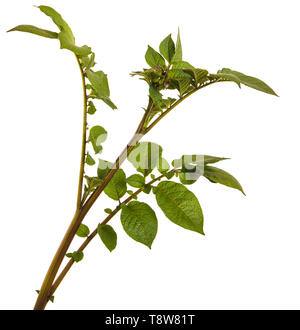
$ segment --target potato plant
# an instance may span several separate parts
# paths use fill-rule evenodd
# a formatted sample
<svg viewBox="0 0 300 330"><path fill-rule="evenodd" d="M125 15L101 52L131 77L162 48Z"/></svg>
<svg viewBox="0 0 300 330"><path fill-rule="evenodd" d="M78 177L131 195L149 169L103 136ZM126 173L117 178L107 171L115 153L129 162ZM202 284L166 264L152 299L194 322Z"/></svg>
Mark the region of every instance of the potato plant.
<svg viewBox="0 0 300 330"><path fill-rule="evenodd" d="M277 95L268 85L258 79L224 67L216 73L210 73L206 70L193 65L183 59L182 47L179 30L175 44L170 34L160 42L158 52L149 45L145 55L147 67L131 73L145 82L148 94L141 118L131 139L114 162L106 159L101 154L108 133L100 124L89 128L88 123L89 116L94 116L100 106L108 107L113 111L118 108L111 99L107 75L103 71L96 69L95 54L89 46L78 46L71 29L59 13L50 7L42 5L37 8L50 18L56 26L56 31L50 31L30 25L20 25L10 30L24 32L59 41L60 47L73 53L81 74L83 94L83 120L81 154L76 207L76 212L49 267L48 271L38 293L34 309L39 310L45 308L49 300L53 302L55 292L74 263L80 262L84 256L84 250L94 237L98 237L109 251L113 251L117 245L117 234L111 225L111 219L118 214L123 227L130 238L150 248L155 238L158 228L158 220L152 207L143 201L143 194L154 194L158 205L168 219L176 225L203 235L203 214L198 198L186 187L197 182L201 176L213 183L218 183L238 190L244 193L240 183L230 174L214 165L228 158L200 154L197 149L193 155L178 155L178 159L168 160L164 158L162 146L148 141L142 141L145 135L171 111L193 94L213 84L227 82L233 82L239 86L244 85L272 95ZM105 208L106 218L91 231L83 221L86 215L103 192L115 202L115 209ZM75 235L82 237L83 243L75 250L69 250ZM127 175L121 167L125 160L131 162L134 173ZM89 177L86 173L86 167L95 167L94 175ZM61 269L61 265L65 258L69 259L65 267Z"/></svg>

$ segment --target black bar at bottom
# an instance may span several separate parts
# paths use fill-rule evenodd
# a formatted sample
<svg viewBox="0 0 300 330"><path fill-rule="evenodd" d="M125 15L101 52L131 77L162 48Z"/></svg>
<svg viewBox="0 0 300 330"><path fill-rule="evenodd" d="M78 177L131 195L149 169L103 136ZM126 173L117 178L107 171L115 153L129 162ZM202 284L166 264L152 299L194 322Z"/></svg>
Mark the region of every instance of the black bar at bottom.
<svg viewBox="0 0 300 330"><path fill-rule="evenodd" d="M225 328L242 330L248 328L255 330L258 327L264 327L269 328L275 326L284 329L288 328L288 324L293 322L293 328L298 323L298 311L284 311L289 313L283 313L279 310L192 310L111 310L73 311L69 310L65 311L13 311L1 311L1 321L6 318L10 327L20 322L23 328L27 325L33 325L40 329L40 325L48 325L52 328L64 328L64 324L67 324L69 330L73 325L77 328L88 329L93 328L98 330L105 329L180 329L209 328L213 327L222 330ZM13 315L15 312L17 316Z"/></svg>

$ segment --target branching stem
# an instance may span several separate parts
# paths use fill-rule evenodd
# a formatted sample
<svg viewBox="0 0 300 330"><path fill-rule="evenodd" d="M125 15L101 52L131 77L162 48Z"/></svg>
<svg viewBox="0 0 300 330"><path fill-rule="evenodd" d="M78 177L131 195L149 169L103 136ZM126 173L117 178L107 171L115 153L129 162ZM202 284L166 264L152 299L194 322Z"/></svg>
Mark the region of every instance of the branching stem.
<svg viewBox="0 0 300 330"><path fill-rule="evenodd" d="M152 100L149 98L148 106L140 123L134 135L128 144L124 149L116 160L113 166L103 179L103 183L93 192L83 205L81 205L82 185L81 176L83 179L85 158L86 138L86 114L87 100L84 75L78 58L76 57L81 70L84 93L84 110L83 137L79 185L78 194L80 197L79 208L78 205L78 200L76 211L72 221L54 257L46 275L41 288L34 309L37 310L44 309L48 302L49 297L53 294L51 288L62 262L73 239L77 231L85 216L110 181L121 165L134 148L141 138L153 128L157 123L186 98L202 88L219 81L219 80L209 82L196 88L182 97L178 100L166 110L146 128L144 126L149 112L152 106ZM64 270L67 272L72 265L70 260ZM57 280L61 281L65 275L63 272ZM83 245L83 249L89 242L88 238ZM132 194L131 196L127 198L132 198Z"/></svg>
<svg viewBox="0 0 300 330"><path fill-rule="evenodd" d="M72 221L56 253L45 277L36 302L34 308L36 310L40 310L45 308L47 304L50 290L60 266L75 235L79 227L85 216L105 188L128 155L144 134L143 131L143 126L148 112L146 111L134 135L127 146L124 149L120 155L116 160L112 168L105 177L101 186L99 186L87 200L82 207L76 209L76 211ZM80 163L84 165L84 161ZM82 174L84 170L83 166ZM84 134L86 134L85 130Z"/></svg>
<svg viewBox="0 0 300 330"><path fill-rule="evenodd" d="M125 205L129 203L136 196L140 194L143 190L143 188L141 188L135 191L135 192L122 202L101 222L101 226L107 223L118 213L121 208L122 205ZM52 286L49 294L48 297L51 297L55 292L58 287L74 263L74 259L72 257L68 262L55 281ZM78 251L83 251L97 234L97 227L85 240L82 244L77 250ZM153 180L147 183L147 185L151 185L157 181L161 180L164 176L163 174L153 179ZM171 173L176 171L176 169L172 169L167 173Z"/></svg>

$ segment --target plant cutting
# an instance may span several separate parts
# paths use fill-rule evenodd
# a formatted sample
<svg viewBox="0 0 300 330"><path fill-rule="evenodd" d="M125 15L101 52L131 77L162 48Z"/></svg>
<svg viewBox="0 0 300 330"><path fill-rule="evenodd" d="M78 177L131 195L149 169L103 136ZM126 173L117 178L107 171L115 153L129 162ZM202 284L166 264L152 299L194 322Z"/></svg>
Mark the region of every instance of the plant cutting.
<svg viewBox="0 0 300 330"><path fill-rule="evenodd" d="M56 290L74 264L80 262L84 257L85 248L97 236L111 253L117 247L117 234L113 228L111 220L119 216L123 229L130 238L151 248L158 229L158 220L152 207L143 201L143 194L154 194L158 206L170 221L181 227L204 235L204 219L200 204L194 193L187 188L203 177L213 183L218 183L244 192L239 182L230 174L214 165L229 158L204 155L195 150L195 154L178 155L178 159L168 160L163 156L163 148L158 144L143 140L144 136L169 113L189 97L198 91L213 84L224 82L234 82L240 87L244 85L268 94L276 95L272 88L261 80L224 67L216 73L210 73L206 70L193 65L183 59L180 35L178 30L176 43L170 34L160 42L158 51L148 45L145 57L147 67L139 71L135 71L130 74L139 78L145 82L148 94L141 118L131 139L113 162L102 156L103 147L108 132L100 125L89 127L88 123L89 117L97 115L97 108L102 105L116 111L116 105L111 99L107 75L96 67L95 54L89 46L78 46L71 29L59 13L50 7L42 5L37 8L50 18L56 26L57 31L50 31L31 25L19 25L9 31L25 32L51 39L58 39L61 49L65 49L73 53L80 72L83 92L83 119L81 153L76 206L73 218L51 263L39 290L34 309L39 310L45 309L48 302L53 301ZM82 221L103 192L115 202L115 208L111 209L104 206L107 216L92 230ZM132 164L133 173L126 174L121 167L125 159ZM84 240L76 249L71 248L71 244L76 234ZM94 168L94 175L88 175L87 167ZM68 260L63 268L63 260Z"/></svg>

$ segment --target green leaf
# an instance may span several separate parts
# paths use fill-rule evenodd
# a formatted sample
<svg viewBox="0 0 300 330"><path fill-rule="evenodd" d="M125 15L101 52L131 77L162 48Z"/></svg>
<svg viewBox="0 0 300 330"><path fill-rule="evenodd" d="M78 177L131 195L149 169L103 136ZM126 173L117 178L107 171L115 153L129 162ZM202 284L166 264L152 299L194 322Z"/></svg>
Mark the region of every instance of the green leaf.
<svg viewBox="0 0 300 330"><path fill-rule="evenodd" d="M133 239L151 248L151 246L156 235L158 223L155 213L152 209L148 204L136 201L132 201L127 206L125 205L122 206L121 218L121 222L124 229L127 234Z"/></svg>
<svg viewBox="0 0 300 330"><path fill-rule="evenodd" d="M173 182L168 181L164 181L159 183L157 187L155 187L154 192L156 196L157 203L164 213L169 220L182 227L186 229L194 231L204 235L203 228L203 216L202 212L201 207L198 200L194 194L181 184Z"/></svg>
<svg viewBox="0 0 300 330"><path fill-rule="evenodd" d="M143 77L139 79L146 81L150 86L153 83L159 83L161 86L165 79L164 68L163 68L160 66L155 66L155 67L147 69L143 69L143 71L139 71L133 72L130 74L133 76L137 75L141 77Z"/></svg>
<svg viewBox="0 0 300 330"><path fill-rule="evenodd" d="M145 184L145 185L142 190L144 193L149 194L151 192L152 186L149 184Z"/></svg>
<svg viewBox="0 0 300 330"><path fill-rule="evenodd" d="M14 31L25 32L35 34L40 36L48 38L57 39L58 37L58 33L43 29L37 27L32 25L19 25L7 31L8 32Z"/></svg>
<svg viewBox="0 0 300 330"><path fill-rule="evenodd" d="M109 225L106 224L104 225L99 224L98 226L98 230L97 231L100 238L109 251L112 252L115 248L117 244L117 235L113 228Z"/></svg>
<svg viewBox="0 0 300 330"><path fill-rule="evenodd" d="M131 175L131 176L126 179L128 180L126 180L129 185L136 188L142 188L145 183L145 178L142 176L138 174L135 174Z"/></svg>
<svg viewBox="0 0 300 330"><path fill-rule="evenodd" d="M185 71L190 74L193 75L194 79L195 79L196 85L201 84L208 80L208 72L207 70L195 68L191 69L186 68Z"/></svg>
<svg viewBox="0 0 300 330"><path fill-rule="evenodd" d="M163 173L164 177L165 177L169 180L172 179L175 174L174 172L166 172L168 173Z"/></svg>
<svg viewBox="0 0 300 330"><path fill-rule="evenodd" d="M113 163L110 162L105 160L99 159L98 169L97 170L97 174L100 179L104 179L104 178L109 171L113 166Z"/></svg>
<svg viewBox="0 0 300 330"><path fill-rule="evenodd" d="M102 184L103 180L99 179L101 178L95 177L90 177L85 175L85 178L87 182L89 190L91 191L94 190L94 189Z"/></svg>
<svg viewBox="0 0 300 330"><path fill-rule="evenodd" d="M104 97L104 99L109 97L110 93L107 76L103 71L99 71L95 72L91 70L87 70L86 73L89 80L92 86L96 92L99 97Z"/></svg>
<svg viewBox="0 0 300 330"><path fill-rule="evenodd" d="M206 155L194 154L190 155L186 154L187 155L183 155L180 159L176 159L172 161L172 166L175 168L180 168L184 165L194 164L203 166L207 164L215 163L224 160L228 160L229 158L210 156L211 155Z"/></svg>
<svg viewBox="0 0 300 330"><path fill-rule="evenodd" d="M128 159L133 165L137 170L139 172L146 176L150 174L157 165L158 161L161 157L162 151L162 147L154 143L148 142L139 142L135 147L131 153L129 154Z"/></svg>
<svg viewBox="0 0 300 330"><path fill-rule="evenodd" d="M126 194L127 190L126 177L125 173L122 169L118 169L106 187L105 186L104 192L106 195L114 200L118 200Z"/></svg>
<svg viewBox="0 0 300 330"><path fill-rule="evenodd" d="M171 69L168 74L168 79L172 80L170 81L174 80L178 83L178 87L175 87L179 90L180 94L181 95L182 95L188 90L191 85L192 81L192 76L184 71L183 69Z"/></svg>
<svg viewBox="0 0 300 330"><path fill-rule="evenodd" d="M150 110L145 121L145 127L149 126L148 125L155 116L162 113L164 111L161 109L165 108L165 100L162 100L161 104L160 102L160 106L154 104L154 105Z"/></svg>
<svg viewBox="0 0 300 330"><path fill-rule="evenodd" d="M266 83L257 78L245 75L242 73L228 69L229 68L222 68L224 69L218 71L217 75L224 77L225 80L231 80L235 82L239 85L239 84L243 84L247 86L263 92L266 93L273 95L278 96L274 91L273 89L269 87Z"/></svg>
<svg viewBox="0 0 300 330"><path fill-rule="evenodd" d="M189 185L195 183L204 173L204 167L206 164L213 163L228 159L229 158L224 158L206 155L200 155L195 154L191 155L183 155L180 159L176 159L172 161L172 165L176 168L181 168L181 173L179 174L179 178L182 184Z"/></svg>
<svg viewBox="0 0 300 330"><path fill-rule="evenodd" d="M170 64L175 53L175 45L172 39L171 34L170 34L160 43L159 50L160 52L165 58L168 62Z"/></svg>
<svg viewBox="0 0 300 330"><path fill-rule="evenodd" d="M174 98L172 98L168 97L167 99L163 99L164 107L165 108L167 109L168 108L177 100Z"/></svg>
<svg viewBox="0 0 300 330"><path fill-rule="evenodd" d="M180 32L178 28L177 40L175 49L175 53L173 57L172 62L173 63L180 61L182 61L182 48L180 36Z"/></svg>
<svg viewBox="0 0 300 330"><path fill-rule="evenodd" d="M80 47L73 44L69 39L69 38L68 34L64 31L62 31L59 35L60 45L62 49L67 49L71 51L79 56L83 56L87 55L91 53L91 48L85 45Z"/></svg>
<svg viewBox="0 0 300 330"><path fill-rule="evenodd" d="M88 106L88 114L92 115L96 112L96 108L93 102L91 101L89 101Z"/></svg>
<svg viewBox="0 0 300 330"><path fill-rule="evenodd" d="M75 262L78 262L82 260L84 256L84 253L81 251L74 251L73 254L73 258Z"/></svg>
<svg viewBox="0 0 300 330"><path fill-rule="evenodd" d="M180 96L184 95L189 90L191 82L190 80L178 80L179 89L178 89L180 93Z"/></svg>
<svg viewBox="0 0 300 330"><path fill-rule="evenodd" d="M189 63L185 61L176 61L178 62L174 62L172 66L172 69L194 69L194 67Z"/></svg>
<svg viewBox="0 0 300 330"><path fill-rule="evenodd" d="M160 93L154 85L150 85L149 90L149 94L153 102L157 107L161 108L161 107L163 100L162 94Z"/></svg>
<svg viewBox="0 0 300 330"><path fill-rule="evenodd" d="M161 158L158 160L157 169L159 173L162 173L167 172L170 168L170 166L168 162L165 158Z"/></svg>
<svg viewBox="0 0 300 330"><path fill-rule="evenodd" d="M104 208L105 213L109 214L113 212L112 211L110 208L106 208L105 210Z"/></svg>
<svg viewBox="0 0 300 330"><path fill-rule="evenodd" d="M75 39L72 31L68 24L67 24L59 13L52 8L48 6L46 6L42 5L38 7L43 13L50 17L57 26L61 32L63 30L68 34L70 41L71 39L74 43L75 41Z"/></svg>
<svg viewBox="0 0 300 330"><path fill-rule="evenodd" d="M117 109L117 106L113 103L109 97L103 97L99 96L100 101L101 100L112 109L114 110Z"/></svg>
<svg viewBox="0 0 300 330"><path fill-rule="evenodd" d="M91 55L89 56L84 56L80 57L80 61L83 67L87 70L88 70L92 67L95 66L96 62L95 61L95 53L91 53Z"/></svg>
<svg viewBox="0 0 300 330"><path fill-rule="evenodd" d="M182 69L171 69L168 73L168 77L169 79L182 80L186 80L191 81L191 76Z"/></svg>
<svg viewBox="0 0 300 330"><path fill-rule="evenodd" d="M179 175L179 178L182 184L187 185L189 185L195 183L199 178L199 177L203 175L204 171L203 167L202 167L198 165L196 166L192 165L186 166L188 167L183 166Z"/></svg>
<svg viewBox="0 0 300 330"><path fill-rule="evenodd" d="M90 230L89 230L88 226L84 225L85 224L80 224L79 228L76 233L77 236L82 237L86 237L90 234Z"/></svg>
<svg viewBox="0 0 300 330"><path fill-rule="evenodd" d="M96 154L101 152L102 150L103 149L101 144L106 140L107 136L107 132L103 127L99 126L95 126L90 129L89 140L90 141L91 141L93 148Z"/></svg>
<svg viewBox="0 0 300 330"><path fill-rule="evenodd" d="M58 38L60 41L61 48L64 48L70 50L76 54L80 56L85 56L91 53L91 48L87 46L85 46L79 47L75 45L75 39L73 33L71 29L68 25L63 19L59 13L52 8L48 6L39 6L38 8L45 14L50 17L57 26L61 32L58 34Z"/></svg>
<svg viewBox="0 0 300 330"><path fill-rule="evenodd" d="M219 183L226 186L236 189L240 191L245 195L245 194L239 182L231 175L225 171L221 169L215 167L209 166L205 166L204 175L208 180L214 183Z"/></svg>
<svg viewBox="0 0 300 330"><path fill-rule="evenodd" d="M165 61L163 57L150 46L149 45L146 53L145 56L146 63L147 62L150 67L154 67L158 66L165 67Z"/></svg>
<svg viewBox="0 0 300 330"><path fill-rule="evenodd" d="M225 160L229 160L231 158L223 157L219 157L207 155L204 155L204 164L207 165L205 164L210 164ZM197 164L199 164L199 162L194 162ZM195 156L194 154L193 157ZM201 165L201 160L200 163ZM196 156L197 158L197 155Z"/></svg>
<svg viewBox="0 0 300 330"><path fill-rule="evenodd" d="M76 263L80 262L83 258L84 257L84 253L81 251L75 251L71 253L67 253L66 256L69 258L73 258Z"/></svg>
<svg viewBox="0 0 300 330"><path fill-rule="evenodd" d="M86 160L86 164L90 166L96 165L95 164L95 160L91 157L89 153L87 153Z"/></svg>

